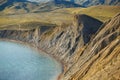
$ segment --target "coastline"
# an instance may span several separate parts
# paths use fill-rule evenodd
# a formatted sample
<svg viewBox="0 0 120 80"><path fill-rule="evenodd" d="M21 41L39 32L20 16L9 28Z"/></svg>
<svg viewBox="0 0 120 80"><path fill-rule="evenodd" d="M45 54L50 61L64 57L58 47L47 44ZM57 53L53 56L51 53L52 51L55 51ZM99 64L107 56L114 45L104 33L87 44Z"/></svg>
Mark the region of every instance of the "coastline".
<svg viewBox="0 0 120 80"><path fill-rule="evenodd" d="M46 51L38 47L33 43L24 42L19 40L8 39L4 39L0 38L0 41L6 41L18 43L26 46L31 48L35 50L35 51L42 52L42 54L44 54L52 58L53 59L55 59L61 66L61 73L58 75L57 80L61 80L62 77L64 72L66 71L67 67L66 63L63 61L62 61L57 57L51 54L50 54Z"/></svg>

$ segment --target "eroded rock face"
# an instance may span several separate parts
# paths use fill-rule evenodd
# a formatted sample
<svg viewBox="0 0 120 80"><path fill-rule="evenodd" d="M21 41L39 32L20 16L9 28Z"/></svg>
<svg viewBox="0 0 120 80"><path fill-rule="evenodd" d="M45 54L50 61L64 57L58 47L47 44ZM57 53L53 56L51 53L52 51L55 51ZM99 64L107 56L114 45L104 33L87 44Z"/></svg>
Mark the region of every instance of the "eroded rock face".
<svg viewBox="0 0 120 80"><path fill-rule="evenodd" d="M64 24L59 27L56 27L49 30L50 29L43 30L45 31L41 33L43 27L38 28L30 30L4 30L0 31L0 37L3 38L13 39L22 41L27 42L33 43L37 44L37 46L45 50L49 53L60 58L60 60L63 60L68 63L69 61L71 64L70 60L69 60L72 55L77 52L79 48L81 48L85 45L90 41L92 34L93 36L102 24L102 22L89 16L85 15L76 15L75 18L74 24L66 27ZM73 60L72 62L74 62Z"/></svg>
<svg viewBox="0 0 120 80"><path fill-rule="evenodd" d="M24 30L20 29L14 30L0 30L0 38L16 40L25 42L33 44L37 47L38 47L50 54L56 57L60 60L67 64L63 74L63 80L99 80L99 76L100 78L102 75L102 80L107 79L108 76L110 80L114 78L117 79L119 78L119 73L120 65L117 63L120 63L119 57L120 49L120 14L117 15L117 16L103 24L102 22L89 16L85 15L74 15L75 19L73 23L74 24L68 25L62 24L61 26L57 27L47 27L49 28L42 27L38 27L31 29ZM108 70L106 73L105 73L105 69L106 70ZM105 75L106 76L104 76L103 72Z"/></svg>
<svg viewBox="0 0 120 80"><path fill-rule="evenodd" d="M76 27L77 25L79 29L80 26L83 26L82 31L83 32L81 32L83 36L84 44L87 44L90 40L91 36L97 32L97 31L103 23L100 21L87 15L83 14L81 15L76 15L75 18L76 19L74 23L76 23Z"/></svg>
<svg viewBox="0 0 120 80"><path fill-rule="evenodd" d="M101 79L102 80L119 80L120 78L120 46L120 14L119 14L113 18L109 21L106 22L95 36L90 42L89 44L84 51L80 57L79 55L79 58L77 62L70 68L68 72L65 73L65 80L97 80ZM73 76L70 76L71 75ZM72 78L69 78L70 77Z"/></svg>

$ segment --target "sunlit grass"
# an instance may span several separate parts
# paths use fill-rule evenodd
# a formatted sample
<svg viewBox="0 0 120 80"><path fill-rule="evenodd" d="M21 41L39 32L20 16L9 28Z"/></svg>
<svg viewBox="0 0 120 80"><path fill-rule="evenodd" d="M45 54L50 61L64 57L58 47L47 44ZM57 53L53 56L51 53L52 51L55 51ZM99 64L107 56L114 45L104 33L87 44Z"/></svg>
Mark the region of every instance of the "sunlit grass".
<svg viewBox="0 0 120 80"><path fill-rule="evenodd" d="M102 21L107 21L105 20L109 19L115 15L120 12L120 6L91 6L93 7L85 8L76 8L66 9L73 14L86 14L96 18Z"/></svg>
<svg viewBox="0 0 120 80"><path fill-rule="evenodd" d="M71 24L73 22L73 18L75 17L72 17L76 14L86 14L98 19L102 21L107 21L105 20L109 19L119 12L120 12L120 6L92 6L94 7L84 8L67 8L59 9L49 12L32 13L21 14L7 15L3 13L5 12L1 12L0 15L0 27L3 27L7 25L14 25L18 24L25 23L37 22L50 24L61 25L64 23L65 24Z"/></svg>

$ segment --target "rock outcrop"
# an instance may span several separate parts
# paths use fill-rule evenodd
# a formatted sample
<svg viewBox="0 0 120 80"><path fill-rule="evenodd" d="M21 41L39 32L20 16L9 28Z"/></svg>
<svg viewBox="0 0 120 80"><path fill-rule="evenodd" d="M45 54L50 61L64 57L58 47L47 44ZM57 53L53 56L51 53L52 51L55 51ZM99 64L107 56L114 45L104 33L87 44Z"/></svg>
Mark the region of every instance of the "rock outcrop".
<svg viewBox="0 0 120 80"><path fill-rule="evenodd" d="M85 45L89 42L92 35L94 35L102 24L102 22L89 16L85 15L76 15L74 20L73 25L68 26L64 24L60 25L62 26L56 27L55 27L49 30L48 27L43 33L43 28L47 28L43 26L44 27L37 27L36 29L26 30L19 29L17 30L4 30L0 31L1 34L0 35L1 38L6 38L10 39L19 40L21 41L33 43L36 42L36 38L33 37L37 36L40 38L37 38L38 44L36 44L40 46L37 46L45 50L49 53L58 57L61 56L60 59L63 60L65 59L66 62L68 62L71 55L75 53L76 53L77 50ZM36 30L38 31L38 35L36 35ZM42 34L41 32L42 30Z"/></svg>
<svg viewBox="0 0 120 80"><path fill-rule="evenodd" d="M81 54L78 59L76 63L65 73L65 80L119 80L120 78L120 46L120 14L118 14L118 15L114 17L110 20L103 24L101 28L91 40L87 46L82 53L78 53ZM71 75L73 76L70 76ZM69 78L70 77L72 78Z"/></svg>
<svg viewBox="0 0 120 80"><path fill-rule="evenodd" d="M120 79L120 59L120 14L117 15L110 20L104 23L103 23L100 21L89 16L83 14L81 15L76 15L74 16L75 18L73 23L69 25L63 24L61 26L53 27L38 26L34 28L30 29L4 30L0 30L0 38L9 39L26 42L32 44L33 44L37 47L42 48L40 49L44 50L51 55L55 56L57 58L66 64L65 69L63 73L62 78L64 80L99 80L100 77L102 79L100 80L104 80L109 79L109 80L113 79Z"/></svg>

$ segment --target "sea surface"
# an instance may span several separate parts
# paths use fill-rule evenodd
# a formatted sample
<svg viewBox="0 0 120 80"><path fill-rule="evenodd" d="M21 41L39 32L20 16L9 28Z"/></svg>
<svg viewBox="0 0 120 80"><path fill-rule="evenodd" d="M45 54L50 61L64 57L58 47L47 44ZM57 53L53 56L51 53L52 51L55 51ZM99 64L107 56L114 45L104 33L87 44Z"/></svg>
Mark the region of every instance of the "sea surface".
<svg viewBox="0 0 120 80"><path fill-rule="evenodd" d="M61 72L61 64L59 63L54 59L47 55L41 51L42 52L39 52L36 50L22 44L17 43L13 42L4 41L0 41L0 80L56 80L58 76Z"/></svg>

